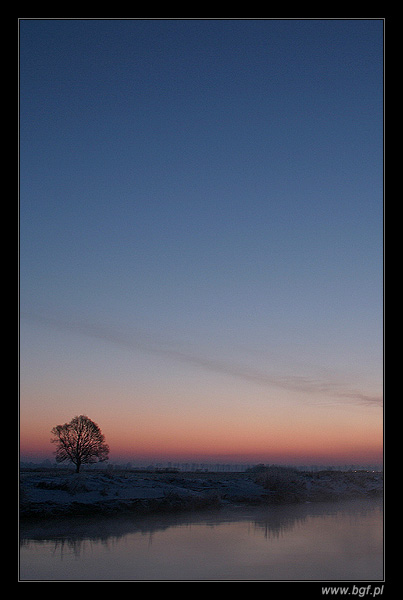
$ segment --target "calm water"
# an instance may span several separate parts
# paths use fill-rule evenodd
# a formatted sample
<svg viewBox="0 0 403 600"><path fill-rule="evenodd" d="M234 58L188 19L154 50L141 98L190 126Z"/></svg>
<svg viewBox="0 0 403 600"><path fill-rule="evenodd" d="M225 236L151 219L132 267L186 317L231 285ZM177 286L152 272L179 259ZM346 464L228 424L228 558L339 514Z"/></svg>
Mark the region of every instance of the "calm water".
<svg viewBox="0 0 403 600"><path fill-rule="evenodd" d="M128 581L154 581L241 580L245 581L268 580L353 580L378 581L383 579L383 514L381 500L340 503L318 503L257 508L228 509L207 513L133 519L103 519L49 522L21 526L20 567L20 580Z"/></svg>

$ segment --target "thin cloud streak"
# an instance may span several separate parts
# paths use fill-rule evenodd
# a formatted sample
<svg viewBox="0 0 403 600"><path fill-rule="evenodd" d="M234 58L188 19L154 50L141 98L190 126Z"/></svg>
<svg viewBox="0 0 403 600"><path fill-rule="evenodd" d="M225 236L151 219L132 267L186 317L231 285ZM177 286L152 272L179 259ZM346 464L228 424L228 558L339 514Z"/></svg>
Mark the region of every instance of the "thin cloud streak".
<svg viewBox="0 0 403 600"><path fill-rule="evenodd" d="M115 329L84 321L72 321L29 313L24 313L20 316L60 330L65 330L133 350L151 353L196 366L212 372L238 378L268 387L275 387L290 391L299 392L312 395L330 396L334 398L345 399L356 404L372 406L382 406L383 402L382 396L364 394L358 390L347 389L344 385L330 381L321 380L299 375L276 376L251 369L242 365L234 364L214 358L197 355L187 351L178 350L173 347L172 343L151 334L137 331L136 333L124 333Z"/></svg>

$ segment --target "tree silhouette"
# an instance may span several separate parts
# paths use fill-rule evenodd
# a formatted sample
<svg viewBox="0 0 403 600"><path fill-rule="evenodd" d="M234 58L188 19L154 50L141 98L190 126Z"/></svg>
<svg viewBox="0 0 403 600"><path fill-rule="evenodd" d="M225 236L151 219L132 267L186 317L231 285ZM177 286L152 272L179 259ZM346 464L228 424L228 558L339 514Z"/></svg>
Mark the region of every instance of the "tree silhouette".
<svg viewBox="0 0 403 600"><path fill-rule="evenodd" d="M76 467L76 473L78 473L82 464L91 464L97 462L102 462L108 460L109 448L105 442L105 438L97 424L96 424L86 416L82 415L73 418L71 422L56 426L50 431L55 437L50 441L58 445L55 452L57 462L71 461Z"/></svg>

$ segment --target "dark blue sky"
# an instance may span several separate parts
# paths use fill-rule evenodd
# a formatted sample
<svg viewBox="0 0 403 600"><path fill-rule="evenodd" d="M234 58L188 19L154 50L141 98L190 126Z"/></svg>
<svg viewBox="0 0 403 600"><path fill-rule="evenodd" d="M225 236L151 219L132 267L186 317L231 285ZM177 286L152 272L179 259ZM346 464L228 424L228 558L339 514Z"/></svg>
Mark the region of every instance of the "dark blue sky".
<svg viewBox="0 0 403 600"><path fill-rule="evenodd" d="M31 20L20 21L20 146L21 308L23 319L24 380L32 371L52 374L68 380L66 360L45 357L51 345L65 347L81 343L75 338L57 342L46 339L52 332L32 320L33 315L82 324L85 333L89 323L160 340L165 347L178 343L182 351L248 365L273 375L315 377L324 373L364 395L379 397L382 385L383 42L382 20Z"/></svg>

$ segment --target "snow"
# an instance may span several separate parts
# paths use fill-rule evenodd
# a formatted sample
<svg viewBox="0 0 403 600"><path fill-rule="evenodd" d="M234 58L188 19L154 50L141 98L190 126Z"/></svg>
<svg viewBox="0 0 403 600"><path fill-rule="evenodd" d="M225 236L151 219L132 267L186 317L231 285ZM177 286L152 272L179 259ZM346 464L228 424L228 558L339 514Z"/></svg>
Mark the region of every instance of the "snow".
<svg viewBox="0 0 403 600"><path fill-rule="evenodd" d="M370 497L383 492L383 473L374 472L347 472L333 471L316 473L294 472L272 476L268 473L153 473L124 470L117 471L97 470L84 470L78 475L66 469L43 469L39 470L21 470L20 475L20 513L22 517L81 514L106 514L126 512L146 512L160 510L177 510L222 505L336 500L354 497Z"/></svg>

